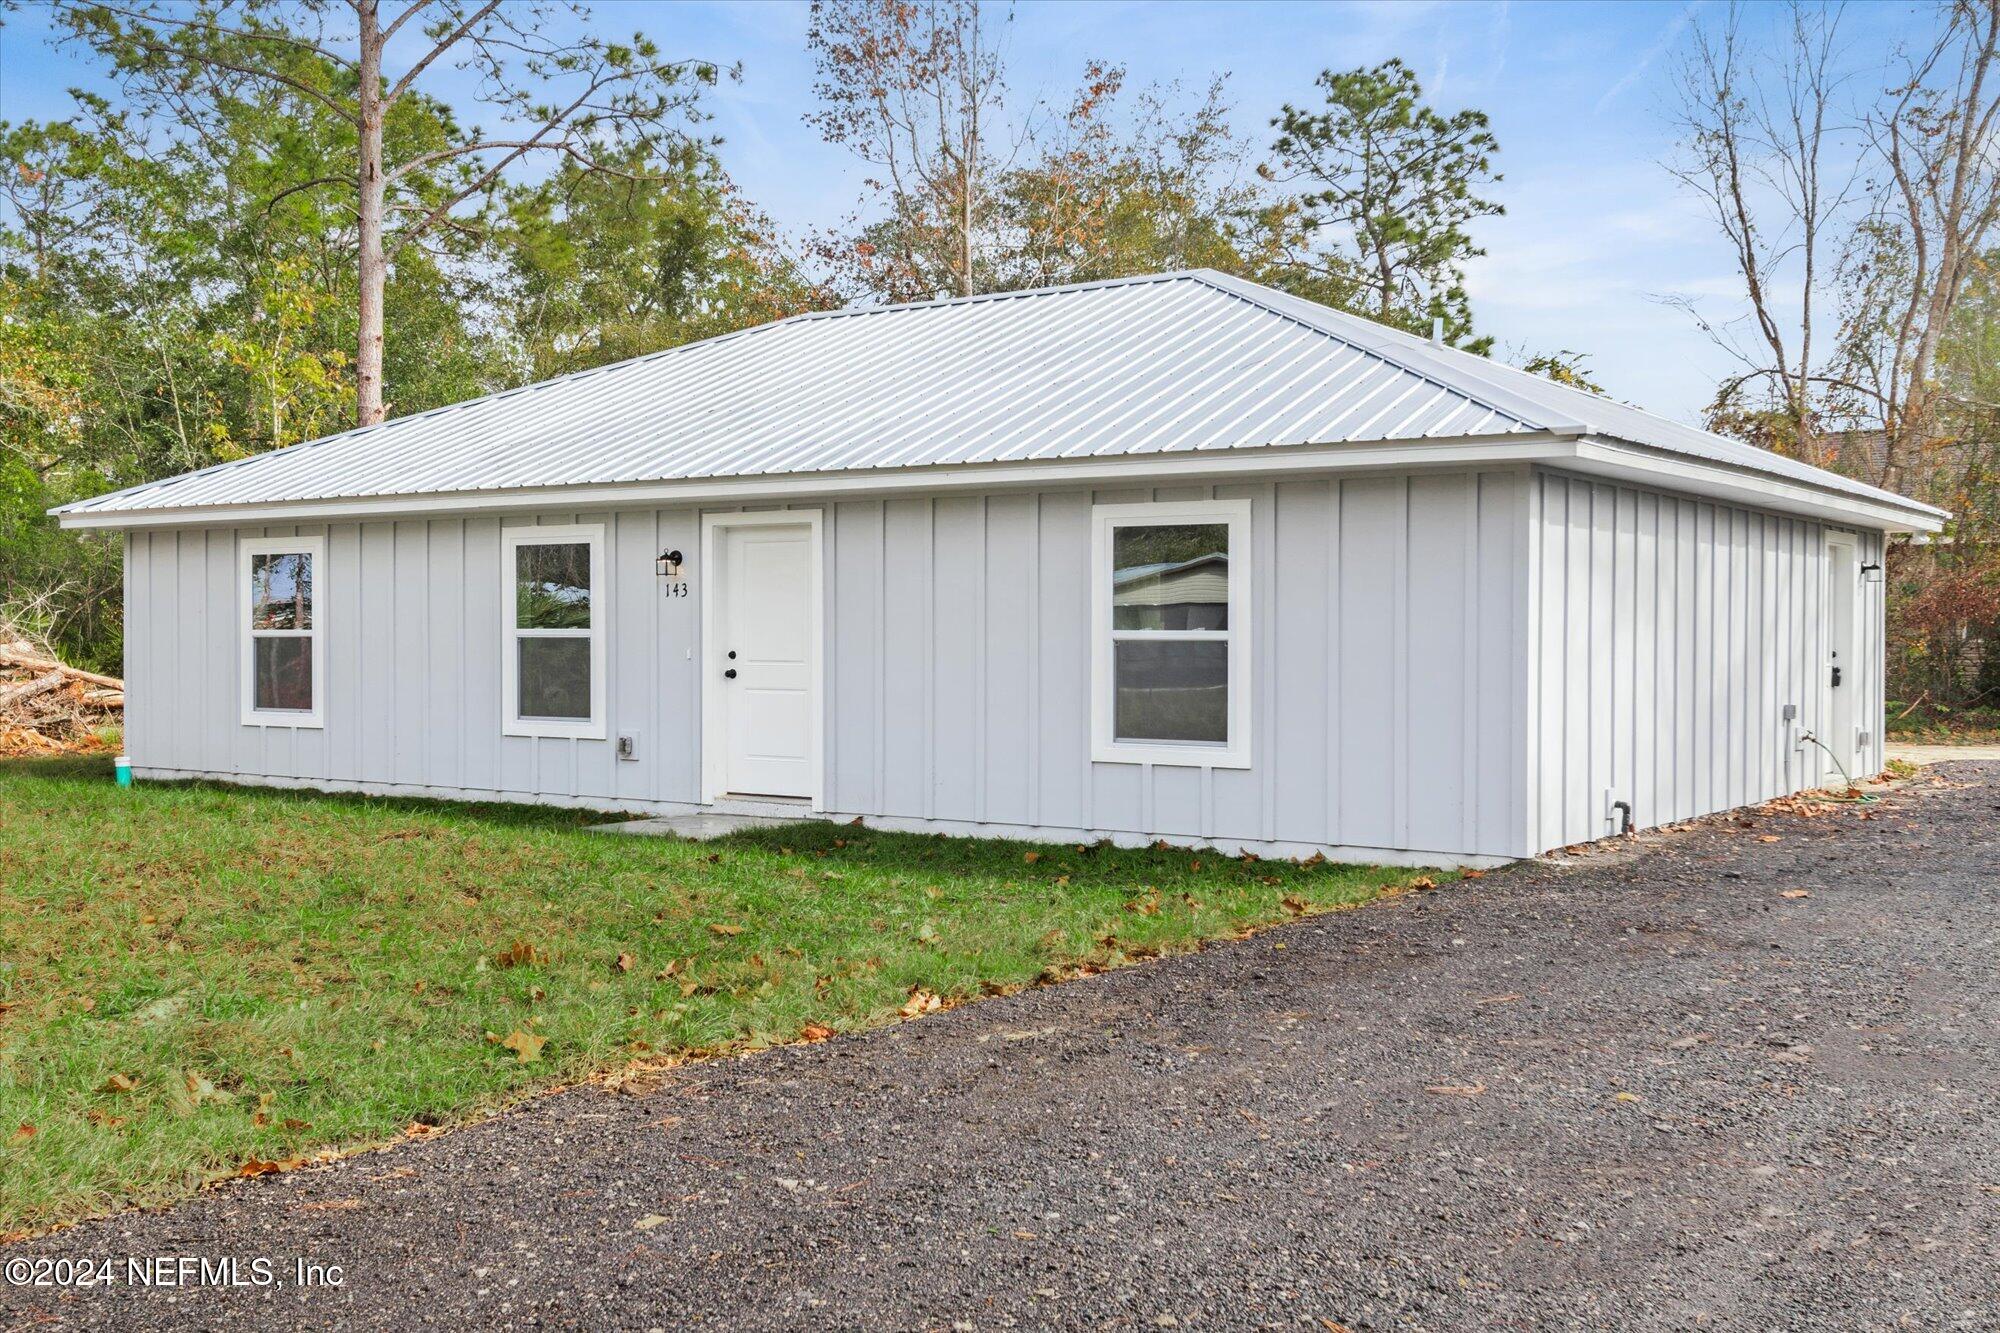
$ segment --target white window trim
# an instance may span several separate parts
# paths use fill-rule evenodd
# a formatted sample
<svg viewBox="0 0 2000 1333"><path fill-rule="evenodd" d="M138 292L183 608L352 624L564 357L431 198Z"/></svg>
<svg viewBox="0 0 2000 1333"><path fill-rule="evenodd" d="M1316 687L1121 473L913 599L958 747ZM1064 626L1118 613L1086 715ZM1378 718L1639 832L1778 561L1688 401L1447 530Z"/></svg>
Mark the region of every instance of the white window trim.
<svg viewBox="0 0 2000 1333"><path fill-rule="evenodd" d="M1094 762L1151 764L1209 768L1247 768L1251 766L1252 677L1251 672L1251 502L1247 499L1097 504L1092 510L1091 579L1092 758ZM1112 591L1114 527L1159 526L1194 522L1229 525L1229 576L1228 641L1229 691L1228 742L1223 745L1150 741L1119 741L1115 734ZM1162 632L1157 637L1174 639L1188 632ZM1125 632L1134 637L1152 637L1152 632ZM1222 632L1208 632L1201 637L1220 637Z"/></svg>
<svg viewBox="0 0 2000 1333"><path fill-rule="evenodd" d="M238 633L240 640L242 723L249 726L303 728L322 728L327 688L325 661L327 567L324 536L296 536L240 539L238 546ZM311 629L300 631L259 631L252 629L253 615L251 576L254 555L303 554L311 558ZM307 637L311 639L312 707L311 711L262 709L256 707L255 642L260 637Z"/></svg>
<svg viewBox="0 0 2000 1333"><path fill-rule="evenodd" d="M606 621L610 600L605 571L603 524L504 527L501 531L501 732L509 736L604 740L607 734L606 700ZM525 545L567 544L588 543L591 581L590 652L590 717L576 720L525 718L518 716L518 610L515 587L518 547ZM574 632L528 630L530 636L583 637Z"/></svg>

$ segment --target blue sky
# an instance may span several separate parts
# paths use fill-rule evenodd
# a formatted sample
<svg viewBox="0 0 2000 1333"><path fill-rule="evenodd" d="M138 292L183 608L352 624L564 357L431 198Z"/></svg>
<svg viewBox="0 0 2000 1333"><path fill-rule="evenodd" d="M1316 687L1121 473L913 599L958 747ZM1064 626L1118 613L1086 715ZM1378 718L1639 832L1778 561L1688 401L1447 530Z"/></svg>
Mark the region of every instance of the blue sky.
<svg viewBox="0 0 2000 1333"><path fill-rule="evenodd" d="M1227 72L1237 132L1262 147L1281 103L1312 100L1315 73L1400 57L1416 69L1440 110L1477 107L1491 116L1504 180L1491 191L1507 214L1481 223L1475 236L1488 252L1468 273L1477 325L1499 339L1497 354L1509 360L1560 349L1588 353L1591 372L1615 395L1668 415L1693 421L1730 362L1664 295L1692 295L1714 319L1738 312L1737 286L1728 252L1703 214L1660 165L1672 150L1671 75L1691 18L1719 19L1718 7L1675 0L1626 3L1237 3L1029 0L1018 7L1006 39L1014 104L1064 99L1086 57L1125 64L1129 86L1178 79L1197 91L1213 72ZM667 50L742 65L742 78L719 89L712 105L725 163L747 195L793 234L849 214L857 197L860 168L801 121L813 102L805 4L763 0L712 3L617 0L595 6L595 24L611 32L645 31ZM31 8L8 16L0 35L0 119L61 116L67 86L96 81L77 55L49 49L43 16ZM1865 68L1924 20L1911 5L1856 6L1843 21L1852 59ZM1784 21L1779 5L1751 6L1744 25L1754 37ZM469 88L436 89L470 109Z"/></svg>

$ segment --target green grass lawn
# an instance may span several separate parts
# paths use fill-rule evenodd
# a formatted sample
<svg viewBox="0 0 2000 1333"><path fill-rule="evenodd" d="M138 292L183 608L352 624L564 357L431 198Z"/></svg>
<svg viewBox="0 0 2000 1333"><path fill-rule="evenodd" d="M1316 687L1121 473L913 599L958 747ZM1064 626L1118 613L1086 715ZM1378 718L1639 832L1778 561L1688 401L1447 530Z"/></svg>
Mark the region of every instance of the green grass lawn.
<svg viewBox="0 0 2000 1333"><path fill-rule="evenodd" d="M379 800L176 784L118 790L103 759L0 762L0 1232L45 1226L120 1204L167 1200L219 1175L466 1120L530 1091L649 1059L748 1048L893 1021L937 994L947 1002L1088 966L1111 966L1308 911L1358 903L1410 877L1409 871L1228 859L1205 853L956 840L812 823L706 844L582 833L592 814L527 807Z"/></svg>

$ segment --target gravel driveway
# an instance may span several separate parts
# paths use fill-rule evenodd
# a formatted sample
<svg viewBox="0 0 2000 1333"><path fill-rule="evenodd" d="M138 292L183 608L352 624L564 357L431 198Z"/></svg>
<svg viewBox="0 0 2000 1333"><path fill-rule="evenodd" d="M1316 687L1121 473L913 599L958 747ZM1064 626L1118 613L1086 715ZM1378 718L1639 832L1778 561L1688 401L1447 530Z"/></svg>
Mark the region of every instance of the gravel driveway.
<svg viewBox="0 0 2000 1333"><path fill-rule="evenodd" d="M129 1215L0 1252L0 1257L202 1255L340 1264L339 1289L0 1291L0 1325L410 1327L1292 1328L1985 1329L2000 1324L2000 766L1948 764L1869 809L1716 821L1615 853L1522 867L1143 967L963 1008L868 1035L684 1069L641 1098L585 1090L546 1099L478 1128L307 1172L233 1185L163 1214Z"/></svg>

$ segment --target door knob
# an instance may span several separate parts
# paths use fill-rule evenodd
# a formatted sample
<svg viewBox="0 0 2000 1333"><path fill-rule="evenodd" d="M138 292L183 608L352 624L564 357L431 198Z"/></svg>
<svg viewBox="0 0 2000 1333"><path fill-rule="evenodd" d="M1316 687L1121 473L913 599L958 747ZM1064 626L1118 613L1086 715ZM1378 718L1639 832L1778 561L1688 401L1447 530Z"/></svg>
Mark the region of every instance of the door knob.
<svg viewBox="0 0 2000 1333"><path fill-rule="evenodd" d="M728 679L733 679L737 677L737 672L735 668L725 669L724 676Z"/></svg>

